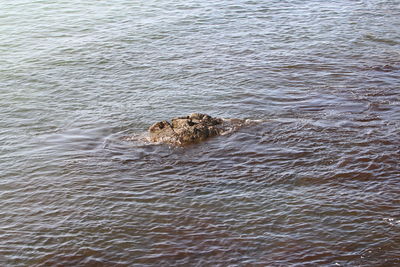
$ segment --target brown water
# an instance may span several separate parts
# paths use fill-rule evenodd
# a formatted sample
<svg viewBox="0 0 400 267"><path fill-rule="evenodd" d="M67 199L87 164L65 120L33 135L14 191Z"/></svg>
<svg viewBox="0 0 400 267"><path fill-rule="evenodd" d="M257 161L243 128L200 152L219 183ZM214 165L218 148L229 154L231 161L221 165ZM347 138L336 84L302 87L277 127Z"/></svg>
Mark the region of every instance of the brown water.
<svg viewBox="0 0 400 267"><path fill-rule="evenodd" d="M167 0L139 2L123 0L109 1L33 1L17 0L0 3L0 235L0 266L398 266L400 262L400 2L395 0L333 1L172 1ZM229 135L214 138L204 143L183 148L123 141L122 136L143 134L153 122L199 111L220 117L259 119L263 122Z"/></svg>

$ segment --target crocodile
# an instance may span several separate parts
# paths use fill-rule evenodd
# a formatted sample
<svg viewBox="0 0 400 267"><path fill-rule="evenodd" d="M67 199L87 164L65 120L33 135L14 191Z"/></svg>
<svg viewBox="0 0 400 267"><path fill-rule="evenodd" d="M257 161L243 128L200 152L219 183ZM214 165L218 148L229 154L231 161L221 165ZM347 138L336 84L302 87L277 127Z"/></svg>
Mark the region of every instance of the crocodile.
<svg viewBox="0 0 400 267"><path fill-rule="evenodd" d="M212 137L226 134L234 131L245 125L248 125L255 121L243 119L228 119L212 117L210 115L198 113L193 113L187 116L174 118L169 121L165 120L157 122L150 126L148 131L149 135L149 141L155 143L161 143L176 146L184 146L206 140Z"/></svg>

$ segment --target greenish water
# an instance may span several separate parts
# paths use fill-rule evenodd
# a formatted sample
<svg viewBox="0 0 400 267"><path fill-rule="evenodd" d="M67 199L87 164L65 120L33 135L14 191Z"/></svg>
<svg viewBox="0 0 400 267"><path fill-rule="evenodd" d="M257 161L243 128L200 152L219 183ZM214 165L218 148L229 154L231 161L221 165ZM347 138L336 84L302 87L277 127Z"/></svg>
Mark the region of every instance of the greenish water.
<svg viewBox="0 0 400 267"><path fill-rule="evenodd" d="M0 2L0 265L8 266L395 266L400 264L400 127L400 2L395 0L325 1L251 1L247 0L185 1L53 1L17 0ZM123 141L122 136L143 134L153 122L200 111L218 117L261 119L265 122L226 136L214 138L202 144L182 148Z"/></svg>

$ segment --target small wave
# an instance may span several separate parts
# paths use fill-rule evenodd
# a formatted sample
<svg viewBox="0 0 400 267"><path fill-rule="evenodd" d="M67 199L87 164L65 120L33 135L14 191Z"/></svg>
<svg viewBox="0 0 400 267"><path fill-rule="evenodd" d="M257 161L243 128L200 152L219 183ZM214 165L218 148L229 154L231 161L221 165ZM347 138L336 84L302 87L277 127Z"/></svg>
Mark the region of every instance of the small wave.
<svg viewBox="0 0 400 267"><path fill-rule="evenodd" d="M385 38L380 38L375 36L371 34L365 34L364 37L366 40L370 40L371 41L383 43L391 45L398 45L398 43L397 41Z"/></svg>
<svg viewBox="0 0 400 267"><path fill-rule="evenodd" d="M369 66L362 68L362 70L369 71L386 72L391 72L400 70L400 66L399 66L395 64L387 64L383 65L379 65Z"/></svg>

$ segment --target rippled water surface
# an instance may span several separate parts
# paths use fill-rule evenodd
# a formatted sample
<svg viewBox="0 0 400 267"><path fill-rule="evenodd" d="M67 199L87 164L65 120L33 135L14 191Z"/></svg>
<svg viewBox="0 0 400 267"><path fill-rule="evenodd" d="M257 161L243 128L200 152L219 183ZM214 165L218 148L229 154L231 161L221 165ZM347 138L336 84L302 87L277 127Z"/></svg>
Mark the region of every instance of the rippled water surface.
<svg viewBox="0 0 400 267"><path fill-rule="evenodd" d="M0 6L0 266L399 266L400 254L400 2L396 0L277 1L226 0L92 1L3 0ZM123 136L143 134L153 122L200 111L217 117L258 119L263 122L199 144L181 148L124 140Z"/></svg>

